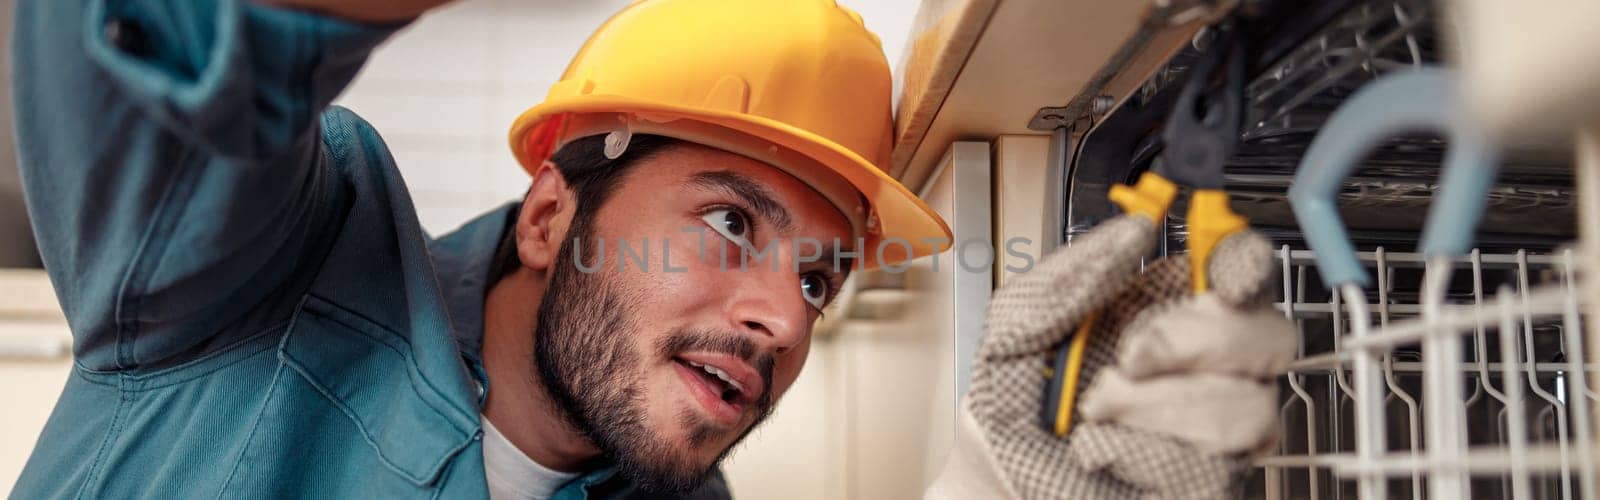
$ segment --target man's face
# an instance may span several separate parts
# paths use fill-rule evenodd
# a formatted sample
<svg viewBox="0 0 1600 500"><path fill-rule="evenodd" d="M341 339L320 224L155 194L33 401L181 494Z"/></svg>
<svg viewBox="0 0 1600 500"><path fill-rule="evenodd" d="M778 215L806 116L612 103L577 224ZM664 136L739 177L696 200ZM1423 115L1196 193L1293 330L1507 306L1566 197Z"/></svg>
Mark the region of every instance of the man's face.
<svg viewBox="0 0 1600 500"><path fill-rule="evenodd" d="M648 489L679 490L695 486L743 436L762 420L799 374L808 353L811 327L847 275L848 259L838 269L830 256L835 241L851 242L848 222L826 199L799 181L768 165L720 150L691 145L666 149L636 164L589 222L579 213L551 271L550 284L540 307L534 360L543 381L567 415L620 469Z"/></svg>

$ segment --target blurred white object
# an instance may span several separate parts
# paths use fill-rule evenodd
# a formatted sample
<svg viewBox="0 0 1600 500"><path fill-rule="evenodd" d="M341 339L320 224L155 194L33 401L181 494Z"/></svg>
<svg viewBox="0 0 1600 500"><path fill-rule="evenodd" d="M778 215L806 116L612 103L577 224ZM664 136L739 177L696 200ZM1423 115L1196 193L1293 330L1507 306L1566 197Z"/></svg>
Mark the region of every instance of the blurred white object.
<svg viewBox="0 0 1600 500"><path fill-rule="evenodd" d="M0 360L32 359L31 360L64 358L69 354L71 342L70 331L45 271L38 269L0 269Z"/></svg>
<svg viewBox="0 0 1600 500"><path fill-rule="evenodd" d="M1568 138L1577 125L1600 116L1600 66L1594 63L1600 56L1600 29L1596 29L1596 21L1600 19L1600 1L1590 0L1459 0L1444 3L1457 14L1451 18L1459 23L1462 67L1466 82L1465 93L1472 108L1493 135L1509 140L1554 135Z"/></svg>
<svg viewBox="0 0 1600 500"><path fill-rule="evenodd" d="M1470 108L1494 139L1506 144L1551 138L1576 138L1576 162L1580 223L1579 270L1600 261L1600 152L1600 67L1593 63L1600 55L1600 31L1594 24L1600 17L1600 2L1589 0L1541 0L1510 2L1494 0L1462 0L1449 3L1455 11L1462 48L1461 63L1466 79L1463 90ZM1581 480L1578 493L1584 498L1596 497L1591 428L1600 422L1589 421L1588 412L1578 412L1572 422L1578 435ZM1600 281L1589 278L1577 288L1579 297L1588 299L1583 311L1590 319L1600 314L1600 303L1592 300L1600 290ZM1585 356L1579 345L1570 349L1586 359L1588 367L1600 362L1600 351L1591 346ZM1567 313L1572 323L1577 323L1579 300L1569 296ZM1559 457L1563 473L1570 465L1564 438ZM1590 371L1588 377L1573 377L1574 382L1600 383L1600 377ZM1571 496L1571 485L1563 481L1562 495ZM1526 496L1527 485L1520 485L1519 496ZM1578 404L1572 407L1586 411L1590 405ZM1559 426L1565 438L1566 425ZM1584 392L1593 400L1594 391Z"/></svg>
<svg viewBox="0 0 1600 500"><path fill-rule="evenodd" d="M47 274L43 269L10 269L0 268L0 318L11 317L31 317L64 318Z"/></svg>
<svg viewBox="0 0 1600 500"><path fill-rule="evenodd" d="M64 322L41 321L23 321L7 319L0 321L0 361L17 360L45 360L66 358L70 353L70 332Z"/></svg>

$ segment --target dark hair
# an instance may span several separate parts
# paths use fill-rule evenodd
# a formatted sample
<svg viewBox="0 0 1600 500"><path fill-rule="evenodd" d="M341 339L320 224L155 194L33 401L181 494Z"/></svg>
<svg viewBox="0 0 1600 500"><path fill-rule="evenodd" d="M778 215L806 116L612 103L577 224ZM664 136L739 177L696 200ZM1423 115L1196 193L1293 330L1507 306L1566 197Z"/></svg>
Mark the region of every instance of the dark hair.
<svg viewBox="0 0 1600 500"><path fill-rule="evenodd" d="M665 136L640 134L632 137L624 153L616 159L609 159L604 155L605 144L603 135L589 136L572 141L555 152L550 158L564 178L569 188L575 192L577 201L576 212L579 216L593 214L605 203L618 183L640 162L679 144L679 140Z"/></svg>
<svg viewBox="0 0 1600 500"><path fill-rule="evenodd" d="M623 154L613 160L605 156L605 135L586 136L568 143L553 154L550 159L565 180L567 187L575 193L576 206L572 226L568 231L573 235L588 235L593 229L593 219L618 185L640 162L681 144L678 139L657 135L639 134L633 136ZM521 265L516 250L514 224L522 209L520 203L511 211L505 232L496 252L495 262L497 269L491 270L490 276L497 280Z"/></svg>

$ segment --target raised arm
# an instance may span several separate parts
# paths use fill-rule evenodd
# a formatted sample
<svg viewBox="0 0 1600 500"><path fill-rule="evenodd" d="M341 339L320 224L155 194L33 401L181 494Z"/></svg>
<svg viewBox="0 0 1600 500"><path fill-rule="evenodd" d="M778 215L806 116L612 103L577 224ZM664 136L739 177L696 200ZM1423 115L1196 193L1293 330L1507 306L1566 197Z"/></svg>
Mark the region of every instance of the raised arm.
<svg viewBox="0 0 1600 500"><path fill-rule="evenodd" d="M22 180L39 247L73 331L78 362L88 368L107 370L164 365L200 354L280 320L293 305L286 297L336 226L342 192L331 172L317 117L349 82L372 50L397 26L361 24L321 15L233 0L28 0L19 4L14 32L14 94Z"/></svg>
<svg viewBox="0 0 1600 500"><path fill-rule="evenodd" d="M429 10L449 2L453 0L263 0L263 3L325 14L356 22L379 23L390 23L414 18Z"/></svg>

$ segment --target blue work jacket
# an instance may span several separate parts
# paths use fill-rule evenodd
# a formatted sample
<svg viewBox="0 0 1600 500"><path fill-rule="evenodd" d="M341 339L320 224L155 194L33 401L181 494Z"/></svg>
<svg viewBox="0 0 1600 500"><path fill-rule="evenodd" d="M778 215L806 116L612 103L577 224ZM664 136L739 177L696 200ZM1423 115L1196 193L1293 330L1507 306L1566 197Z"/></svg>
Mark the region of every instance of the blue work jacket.
<svg viewBox="0 0 1600 500"><path fill-rule="evenodd" d="M483 299L495 250L516 209L502 206L438 241L424 234L402 179L381 137L353 112L329 106L380 42L399 26L367 26L235 0L25 0L17 7L14 40L14 100L24 193L42 255L73 333L75 368L13 493L13 498L484 498L486 493L479 417L489 383L480 362ZM599 469L564 486L557 499L641 497L621 476ZM692 497L727 497L720 474Z"/></svg>

